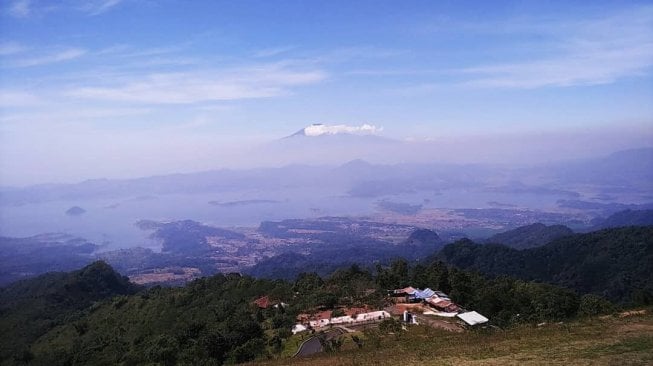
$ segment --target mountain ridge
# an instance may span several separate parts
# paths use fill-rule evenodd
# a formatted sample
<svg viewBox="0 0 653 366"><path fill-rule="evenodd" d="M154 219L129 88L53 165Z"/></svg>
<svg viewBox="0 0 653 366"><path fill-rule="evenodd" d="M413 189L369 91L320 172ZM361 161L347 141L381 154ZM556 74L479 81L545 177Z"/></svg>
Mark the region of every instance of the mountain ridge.
<svg viewBox="0 0 653 366"><path fill-rule="evenodd" d="M574 233L571 229L563 225L552 225L548 226L541 223L535 223L533 224L519 227L502 233L496 234L484 241L485 243L502 244L515 249L525 249L532 248L544 245L558 238L570 235Z"/></svg>
<svg viewBox="0 0 653 366"><path fill-rule="evenodd" d="M477 244L467 238L445 246L434 258L465 270L473 270L491 276L511 276L525 280L544 282L573 289L581 293L594 293L620 303L638 302L643 303L653 303L653 226L628 227L605 229L588 233L575 234L559 238L543 246L520 250L499 244Z"/></svg>

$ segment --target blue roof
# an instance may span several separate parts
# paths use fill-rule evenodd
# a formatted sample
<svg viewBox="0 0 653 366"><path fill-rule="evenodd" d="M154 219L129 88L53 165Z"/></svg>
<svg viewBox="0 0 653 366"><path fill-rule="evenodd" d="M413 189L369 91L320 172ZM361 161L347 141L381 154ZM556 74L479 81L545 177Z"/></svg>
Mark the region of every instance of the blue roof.
<svg viewBox="0 0 653 366"><path fill-rule="evenodd" d="M435 294L435 292L429 288L426 288L426 289L419 291L416 292L415 295L416 298L424 299L429 298Z"/></svg>

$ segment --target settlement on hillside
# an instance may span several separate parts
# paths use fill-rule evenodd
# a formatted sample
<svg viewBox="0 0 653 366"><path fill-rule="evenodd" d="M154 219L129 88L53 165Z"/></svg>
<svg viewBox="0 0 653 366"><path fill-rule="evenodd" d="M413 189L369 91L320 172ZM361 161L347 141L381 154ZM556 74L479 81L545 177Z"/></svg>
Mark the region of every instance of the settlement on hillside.
<svg viewBox="0 0 653 366"><path fill-rule="evenodd" d="M384 309L371 309L367 307L357 308L344 308L338 310L345 315L334 316L334 311L328 310L299 314L297 318L298 322L292 328L292 333L296 334L305 331L318 331L335 326L355 327L377 323L398 316L404 323L417 324L416 314L430 317L457 318L460 324L455 324L451 327L444 329L460 329L464 326L473 326L486 323L489 319L475 311L468 311L452 301L448 295L443 292L427 288L423 290L409 286L401 289L389 290L386 297L386 302L392 304ZM260 298L256 303L267 303L267 298ZM426 319L425 324L432 324L436 323Z"/></svg>

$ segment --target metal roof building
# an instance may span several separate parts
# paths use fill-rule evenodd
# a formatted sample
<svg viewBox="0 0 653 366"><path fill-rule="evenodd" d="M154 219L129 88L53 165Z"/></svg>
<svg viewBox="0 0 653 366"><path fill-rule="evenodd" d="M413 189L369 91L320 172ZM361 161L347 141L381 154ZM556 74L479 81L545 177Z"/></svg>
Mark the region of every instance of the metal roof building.
<svg viewBox="0 0 653 366"><path fill-rule="evenodd" d="M472 312L461 313L457 315L459 318L469 325L472 325L481 324L489 321L489 319L480 314L475 311L470 311Z"/></svg>

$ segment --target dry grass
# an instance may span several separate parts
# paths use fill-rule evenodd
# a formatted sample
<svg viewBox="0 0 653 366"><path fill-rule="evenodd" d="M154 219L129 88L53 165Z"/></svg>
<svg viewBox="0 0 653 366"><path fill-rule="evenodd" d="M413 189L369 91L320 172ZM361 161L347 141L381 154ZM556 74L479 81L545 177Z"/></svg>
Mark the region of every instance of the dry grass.
<svg viewBox="0 0 653 366"><path fill-rule="evenodd" d="M370 338L360 351L350 342L337 354L323 354L301 359L281 359L259 363L266 365L304 365L317 366L328 365L359 366L396 364L411 365L595 365L653 365L653 317L650 313L621 317L597 318L566 324L551 324L540 327L522 326L504 331L475 331L458 334L425 327L414 327L399 336L384 336L376 347Z"/></svg>

